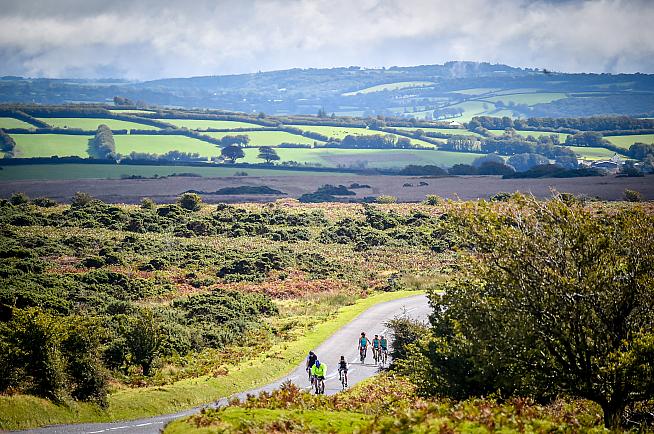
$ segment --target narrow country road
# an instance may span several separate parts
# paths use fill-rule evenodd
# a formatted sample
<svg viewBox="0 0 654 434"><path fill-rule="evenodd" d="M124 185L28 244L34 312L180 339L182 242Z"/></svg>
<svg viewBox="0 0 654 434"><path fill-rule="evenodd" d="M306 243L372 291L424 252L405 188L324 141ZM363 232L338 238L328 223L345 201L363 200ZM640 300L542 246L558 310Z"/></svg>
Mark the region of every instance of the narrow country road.
<svg viewBox="0 0 654 434"><path fill-rule="evenodd" d="M339 330L314 350L322 363L327 363L328 373L325 384L325 394L333 394L339 392L341 387L337 371L337 364L341 355L345 356L349 366L349 385L351 386L377 373L378 368L372 359L372 351L369 351L364 365L360 363L357 348L357 340L362 330L371 338L376 334L387 334L384 323L395 316L404 314L415 319L426 320L430 311L427 296L418 295L378 304L370 308ZM26 433L51 434L98 434L102 433L133 434L150 434L159 433L168 422L197 412L203 407L197 407L182 412L129 421L105 423L90 423L52 426L19 432ZM284 382L290 380L299 387L309 389L309 382L303 363L290 374L261 388L233 395L242 399L248 394L256 394L262 391L270 391L278 387ZM227 397L206 406L219 406L228 404Z"/></svg>

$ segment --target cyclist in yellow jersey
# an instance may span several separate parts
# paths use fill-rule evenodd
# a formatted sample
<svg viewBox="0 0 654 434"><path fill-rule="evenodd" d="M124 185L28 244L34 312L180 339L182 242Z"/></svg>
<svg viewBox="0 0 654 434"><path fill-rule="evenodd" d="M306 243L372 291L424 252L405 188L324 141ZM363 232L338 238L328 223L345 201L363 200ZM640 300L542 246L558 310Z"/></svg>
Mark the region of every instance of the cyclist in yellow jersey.
<svg viewBox="0 0 654 434"><path fill-rule="evenodd" d="M316 361L311 369L312 376L314 377L314 381L316 394L324 394L324 382L327 370L327 366L323 363L317 360Z"/></svg>

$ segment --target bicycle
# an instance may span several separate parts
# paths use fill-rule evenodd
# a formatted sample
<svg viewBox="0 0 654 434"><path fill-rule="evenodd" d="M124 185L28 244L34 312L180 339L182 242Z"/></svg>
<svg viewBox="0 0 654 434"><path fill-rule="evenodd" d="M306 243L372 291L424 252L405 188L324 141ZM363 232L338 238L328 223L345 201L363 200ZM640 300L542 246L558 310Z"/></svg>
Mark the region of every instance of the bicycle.
<svg viewBox="0 0 654 434"><path fill-rule="evenodd" d="M380 358L379 349L373 347L373 357L375 364L378 364L380 360Z"/></svg>
<svg viewBox="0 0 654 434"><path fill-rule="evenodd" d="M316 395L320 394L324 394L324 390L325 386L324 381L324 377L316 377L314 382L315 388L315 393Z"/></svg>
<svg viewBox="0 0 654 434"><path fill-rule="evenodd" d="M388 350L386 349L381 349L381 363L384 367L386 365L387 361L388 354Z"/></svg>
<svg viewBox="0 0 654 434"><path fill-rule="evenodd" d="M348 386L347 381L347 370L340 370L339 373L341 383L343 392Z"/></svg>
<svg viewBox="0 0 654 434"><path fill-rule="evenodd" d="M364 364L367 352L366 347L361 347L360 350L360 359L362 364Z"/></svg>

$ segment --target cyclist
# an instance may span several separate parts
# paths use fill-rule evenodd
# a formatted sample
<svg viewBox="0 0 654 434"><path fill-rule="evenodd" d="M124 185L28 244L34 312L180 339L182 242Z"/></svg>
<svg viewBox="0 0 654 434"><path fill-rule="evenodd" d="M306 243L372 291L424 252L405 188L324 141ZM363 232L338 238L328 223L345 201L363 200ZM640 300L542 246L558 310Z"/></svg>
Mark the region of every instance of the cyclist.
<svg viewBox="0 0 654 434"><path fill-rule="evenodd" d="M343 387L347 387L348 380L347 378L348 368L347 363L344 356L341 356L340 359L338 367L339 377L339 379L342 383Z"/></svg>
<svg viewBox="0 0 654 434"><path fill-rule="evenodd" d="M313 378L311 370L317 360L317 356L313 351L309 351L306 361L306 371L308 372L309 378L310 383L313 384Z"/></svg>
<svg viewBox="0 0 654 434"><path fill-rule="evenodd" d="M375 335L373 341L372 339L373 355L373 356L376 362L380 359L380 354L379 349L380 343L378 335Z"/></svg>
<svg viewBox="0 0 654 434"><path fill-rule="evenodd" d="M358 347L360 355L361 363L363 364L366 357L367 350L368 344L369 346L369 341L365 334L365 332L361 332L361 335L358 341Z"/></svg>
<svg viewBox="0 0 654 434"><path fill-rule="evenodd" d="M380 342L381 352L383 359L383 363L387 363L386 362L388 351L388 346L387 339L383 336L381 336Z"/></svg>
<svg viewBox="0 0 654 434"><path fill-rule="evenodd" d="M316 394L324 394L324 382L327 370L327 366L323 363L318 360L316 360L311 370L312 375L314 379L315 390Z"/></svg>

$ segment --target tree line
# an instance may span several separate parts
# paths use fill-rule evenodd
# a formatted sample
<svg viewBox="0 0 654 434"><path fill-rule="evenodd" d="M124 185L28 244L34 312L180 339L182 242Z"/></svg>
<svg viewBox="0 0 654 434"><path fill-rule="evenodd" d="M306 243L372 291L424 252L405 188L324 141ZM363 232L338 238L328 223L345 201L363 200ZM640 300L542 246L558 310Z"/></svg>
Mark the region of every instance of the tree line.
<svg viewBox="0 0 654 434"><path fill-rule="evenodd" d="M514 119L507 117L476 116L472 118L467 127L473 130L480 127L487 129L500 129L513 128L519 130L554 131L568 133L575 133L581 131L621 131L644 130L654 130L654 119L644 119L627 116L604 116L588 117L566 118L540 118Z"/></svg>

